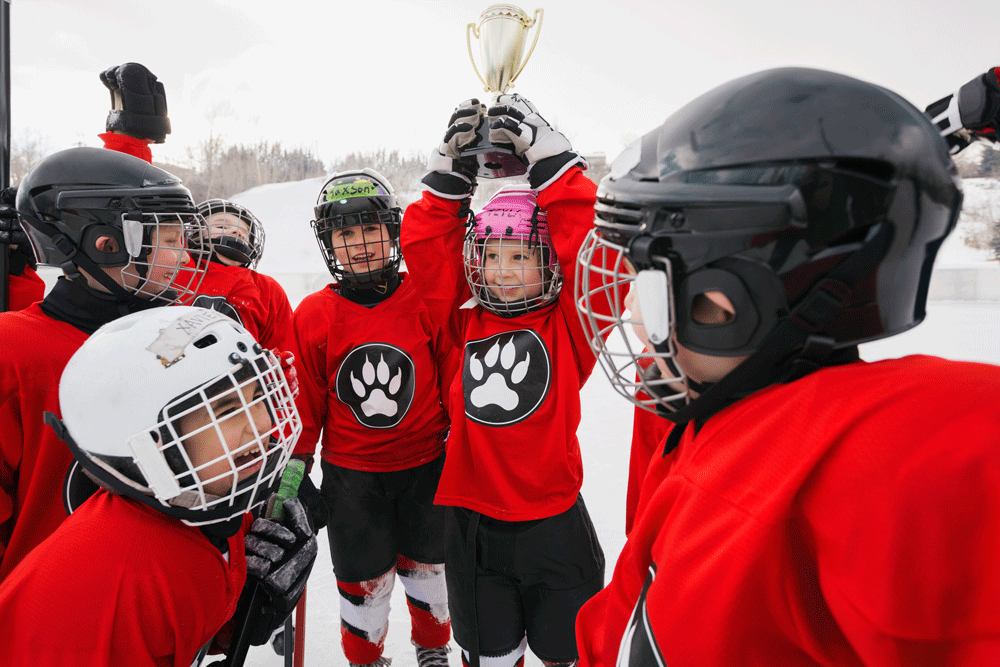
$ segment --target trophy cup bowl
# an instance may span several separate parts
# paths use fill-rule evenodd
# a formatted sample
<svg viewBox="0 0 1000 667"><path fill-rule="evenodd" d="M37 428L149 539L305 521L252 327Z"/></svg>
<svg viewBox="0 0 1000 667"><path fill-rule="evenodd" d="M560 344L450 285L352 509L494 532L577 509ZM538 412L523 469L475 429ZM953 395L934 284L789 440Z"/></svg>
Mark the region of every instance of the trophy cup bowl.
<svg viewBox="0 0 1000 667"><path fill-rule="evenodd" d="M484 87L485 91L493 94L493 103L512 86L532 54L537 43L543 16L543 9L536 9L533 16L529 16L524 10L512 4L496 4L488 7L481 13L478 24L472 23L468 24L466 33L468 54L474 70ZM462 156L475 156L479 162L478 176L482 178L501 178L521 175L527 172L527 161L516 155L509 144L493 144L489 139L489 121L485 119L478 129L478 138L474 145L461 151ZM478 40L482 69L477 65L472 46L473 36ZM530 48L525 52L528 31L534 26L534 33Z"/></svg>

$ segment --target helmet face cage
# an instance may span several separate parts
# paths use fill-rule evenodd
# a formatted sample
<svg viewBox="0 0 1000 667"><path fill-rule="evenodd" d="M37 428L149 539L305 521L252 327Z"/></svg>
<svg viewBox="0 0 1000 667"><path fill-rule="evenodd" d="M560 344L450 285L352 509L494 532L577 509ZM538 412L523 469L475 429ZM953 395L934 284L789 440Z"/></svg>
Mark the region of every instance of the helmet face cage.
<svg viewBox="0 0 1000 667"><path fill-rule="evenodd" d="M685 376L675 363L676 349L674 340L675 308L672 292L672 263L665 257L654 257L654 266L640 271L645 275L659 273L666 276L666 289L658 292L651 290L651 297L661 301L658 308L650 308L650 326L654 318L660 318L656 329L666 330L667 335L655 345L650 339L639 304L641 300L639 275L629 261L625 247L602 236L599 229L592 229L584 240L578 256L575 297L583 328L598 362L616 391L640 408L653 412L663 409L671 410L688 397L688 391Z"/></svg>
<svg viewBox="0 0 1000 667"><path fill-rule="evenodd" d="M399 232L401 217L398 209L362 212L314 220L311 224L323 257L331 274L339 282L345 282L361 286L382 284L398 273L401 262Z"/></svg>
<svg viewBox="0 0 1000 667"><path fill-rule="evenodd" d="M280 477L302 428L290 389L278 361L271 352L258 349L250 360L232 357L239 362L226 374L213 379L172 400L160 412L160 421L152 426L157 454L167 463L173 475L173 496L165 502L188 525L202 525L229 520L261 505L277 487ZM151 480L150 467L140 456L136 462L146 478Z"/></svg>
<svg viewBox="0 0 1000 667"><path fill-rule="evenodd" d="M226 200L216 198L207 200L198 205L198 211L207 221L211 243L216 257L223 257L251 269L255 269L261 260L266 237L263 225L260 221L249 209Z"/></svg>
<svg viewBox="0 0 1000 667"><path fill-rule="evenodd" d="M145 300L156 302L161 305L172 305L195 295L205 275L211 255L211 242L191 243L192 238L207 239L208 229L204 218L196 213L132 213L123 214L121 220L123 241L131 260L120 269L121 283L126 290Z"/></svg>
<svg viewBox="0 0 1000 667"><path fill-rule="evenodd" d="M397 274L401 265L400 232L402 213L391 185L382 175L370 168L337 172L324 184L317 198L315 209L315 218L311 223L318 244L331 275L339 282L352 284L359 287L367 287L385 283Z"/></svg>

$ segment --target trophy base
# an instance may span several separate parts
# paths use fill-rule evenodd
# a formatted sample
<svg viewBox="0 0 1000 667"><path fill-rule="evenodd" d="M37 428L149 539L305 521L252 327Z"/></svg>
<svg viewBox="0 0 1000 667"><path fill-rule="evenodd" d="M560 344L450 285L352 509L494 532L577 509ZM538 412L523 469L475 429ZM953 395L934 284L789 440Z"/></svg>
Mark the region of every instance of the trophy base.
<svg viewBox="0 0 1000 667"><path fill-rule="evenodd" d="M461 156L475 156L478 162L477 178L496 179L523 175L528 171L528 165L525 159L514 154L512 146L501 144L494 145L489 140L487 123L483 122L479 130L479 138L475 145L460 151Z"/></svg>

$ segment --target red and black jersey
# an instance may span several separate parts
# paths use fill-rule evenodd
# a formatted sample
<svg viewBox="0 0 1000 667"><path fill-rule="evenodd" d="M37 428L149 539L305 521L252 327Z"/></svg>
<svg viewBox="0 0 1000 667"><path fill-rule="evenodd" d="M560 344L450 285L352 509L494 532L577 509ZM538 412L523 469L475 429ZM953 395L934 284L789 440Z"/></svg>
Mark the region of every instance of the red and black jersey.
<svg viewBox="0 0 1000 667"><path fill-rule="evenodd" d="M424 305L420 291L404 272L401 285L386 299L367 308L340 295L332 284L306 297L293 313L294 351L300 389L297 401L304 427L294 453L313 455L322 430L321 457L329 463L354 470L382 472L412 468L436 459L441 454L449 423L440 398L439 355L443 353L442 329Z"/></svg>
<svg viewBox="0 0 1000 667"><path fill-rule="evenodd" d="M200 649L214 636L233 613L246 579L244 528L228 539L228 553L224 556L198 528L190 527L153 509L101 490L20 563L0 586L0 634L5 666L42 667L60 665L167 665L189 667Z"/></svg>
<svg viewBox="0 0 1000 667"><path fill-rule="evenodd" d="M263 347L270 349L288 350L291 342L291 308L285 292L274 279L241 266L229 266L212 260L195 297L189 304L219 310L232 317L227 306L235 309L239 321ZM224 299L225 303L216 303L219 298Z"/></svg>
<svg viewBox="0 0 1000 667"><path fill-rule="evenodd" d="M403 253L412 276L419 279L425 298L442 321L448 321L459 344L448 404L452 427L445 464L435 503L464 507L503 521L521 521L550 517L565 511L576 501L582 482L582 461L576 432L580 419L580 391L596 363L581 326L574 300L575 261L581 242L592 227L595 186L579 168L572 168L537 196L539 206L547 211L550 233L565 280L557 302L543 309L512 317L501 317L482 308L458 309L471 296L462 269L462 248L465 220L458 217L459 202L442 199L428 192L407 208L402 227Z"/></svg>
<svg viewBox="0 0 1000 667"><path fill-rule="evenodd" d="M45 283L39 276L36 270L26 265L20 274L9 274L8 279L8 311L21 310L42 299L45 291Z"/></svg>
<svg viewBox="0 0 1000 667"><path fill-rule="evenodd" d="M665 438L673 423L655 413L636 407L634 411L626 496L625 521L625 531L626 535L631 531L643 481L652 457L662 450ZM638 396L641 400L648 397L641 391Z"/></svg>
<svg viewBox="0 0 1000 667"><path fill-rule="evenodd" d="M44 411L59 412L58 388L62 372L69 359L85 341L89 335L70 324L47 316L37 303L19 311L0 314L0 338L5 342L0 348L0 581L32 549L53 532L69 514L67 506L71 482L70 469L74 459L68 448L43 421Z"/></svg>
<svg viewBox="0 0 1000 667"><path fill-rule="evenodd" d="M873 665L950 664L1000 664L1000 464L998 460L1000 373L997 367L918 356L869 364L862 362L819 370L792 383L770 386L722 410L697 429L688 424L672 457L654 456L645 478L634 525L609 586L584 606L576 622L581 666L674 664Z"/></svg>

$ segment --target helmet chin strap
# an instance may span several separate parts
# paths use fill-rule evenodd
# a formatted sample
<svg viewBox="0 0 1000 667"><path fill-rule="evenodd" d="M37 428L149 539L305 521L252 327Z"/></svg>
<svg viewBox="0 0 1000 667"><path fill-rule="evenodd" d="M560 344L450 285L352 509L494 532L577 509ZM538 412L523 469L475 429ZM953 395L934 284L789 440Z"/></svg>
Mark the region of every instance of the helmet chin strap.
<svg viewBox="0 0 1000 667"><path fill-rule="evenodd" d="M892 228L886 224L877 225L875 233L861 249L849 256L815 285L790 313L766 336L757 350L736 368L720 380L707 386L703 393L693 386L700 395L686 406L664 416L680 425L694 420L698 425L739 398L777 382L788 382L802 377L834 360L849 361L857 359L856 347L838 351L835 340L821 333L855 300L853 288L885 255L892 237Z"/></svg>

